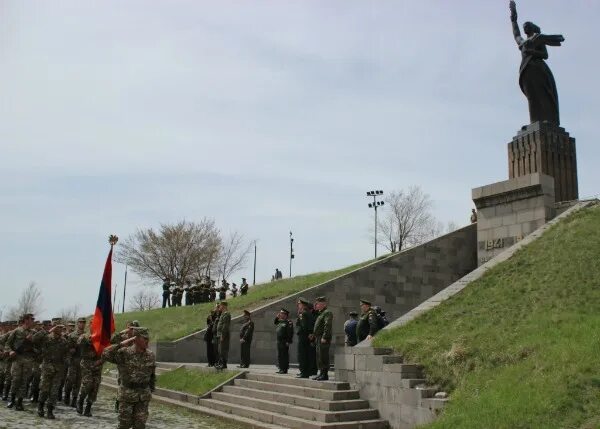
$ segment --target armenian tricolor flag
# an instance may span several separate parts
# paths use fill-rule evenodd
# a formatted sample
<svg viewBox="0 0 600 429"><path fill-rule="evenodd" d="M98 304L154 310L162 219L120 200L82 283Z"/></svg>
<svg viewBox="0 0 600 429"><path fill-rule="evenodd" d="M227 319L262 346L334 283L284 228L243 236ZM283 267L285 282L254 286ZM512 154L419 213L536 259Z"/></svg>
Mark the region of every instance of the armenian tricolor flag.
<svg viewBox="0 0 600 429"><path fill-rule="evenodd" d="M91 324L91 340L98 357L106 347L110 345L110 339L115 330L113 312L111 301L112 262L112 257L113 247L118 240L116 236L111 236L109 240L111 248L107 258L101 283L95 312Z"/></svg>

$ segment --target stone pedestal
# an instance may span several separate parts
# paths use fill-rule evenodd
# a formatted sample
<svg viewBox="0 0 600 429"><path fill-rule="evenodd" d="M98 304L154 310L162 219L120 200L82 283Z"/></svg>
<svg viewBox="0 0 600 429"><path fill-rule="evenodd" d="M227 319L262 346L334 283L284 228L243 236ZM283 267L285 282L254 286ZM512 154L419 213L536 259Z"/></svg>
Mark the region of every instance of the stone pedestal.
<svg viewBox="0 0 600 429"><path fill-rule="evenodd" d="M569 136L564 128L545 122L536 122L523 128L508 145L509 171L509 178L513 179L534 173L541 173L553 177L556 202L578 200L578 183L575 139Z"/></svg>
<svg viewBox="0 0 600 429"><path fill-rule="evenodd" d="M478 264L482 265L506 248L510 246L555 217L555 179L539 172L472 189L472 198L478 210L477 229Z"/></svg>

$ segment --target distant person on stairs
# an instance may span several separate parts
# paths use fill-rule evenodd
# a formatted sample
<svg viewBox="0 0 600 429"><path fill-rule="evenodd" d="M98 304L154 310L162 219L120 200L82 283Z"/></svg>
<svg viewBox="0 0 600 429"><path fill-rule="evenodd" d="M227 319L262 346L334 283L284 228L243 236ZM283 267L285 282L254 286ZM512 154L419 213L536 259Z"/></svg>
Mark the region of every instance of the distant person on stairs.
<svg viewBox="0 0 600 429"><path fill-rule="evenodd" d="M364 300L360 300L360 305L362 313L360 318L356 326L356 331L358 343L366 339L371 339L376 334L379 329L378 317L375 311L372 307L371 301Z"/></svg>

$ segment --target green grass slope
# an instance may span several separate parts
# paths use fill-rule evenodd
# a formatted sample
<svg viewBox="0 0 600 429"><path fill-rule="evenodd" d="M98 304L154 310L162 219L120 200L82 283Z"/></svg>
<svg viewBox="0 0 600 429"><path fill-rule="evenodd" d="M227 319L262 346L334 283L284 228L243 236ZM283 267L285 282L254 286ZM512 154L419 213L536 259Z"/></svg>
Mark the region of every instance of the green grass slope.
<svg viewBox="0 0 600 429"><path fill-rule="evenodd" d="M196 369L179 368L157 376L156 386L159 387L177 391L189 393L195 395L202 395L213 389L239 373L236 371L217 371L209 369Z"/></svg>
<svg viewBox="0 0 600 429"><path fill-rule="evenodd" d="M375 345L392 347L409 361L422 363L430 380L451 392L451 401L438 420L428 428L600 428L600 207L595 206L576 213L552 228L542 237L516 254L513 258L495 267L456 296L407 325L378 335Z"/></svg>
<svg viewBox="0 0 600 429"><path fill-rule="evenodd" d="M127 320L138 320L142 326L150 328L151 341L166 341L175 340L204 328L206 324L206 318L211 309L214 308L214 303L205 303L200 305L176 307L139 312L131 312L115 314L115 322L117 331L124 329ZM250 288L247 295L234 298L228 296L229 309L234 317L242 313L243 309L253 309L289 295L309 288L355 270L372 262L368 261L363 263L333 271L310 274L254 286Z"/></svg>

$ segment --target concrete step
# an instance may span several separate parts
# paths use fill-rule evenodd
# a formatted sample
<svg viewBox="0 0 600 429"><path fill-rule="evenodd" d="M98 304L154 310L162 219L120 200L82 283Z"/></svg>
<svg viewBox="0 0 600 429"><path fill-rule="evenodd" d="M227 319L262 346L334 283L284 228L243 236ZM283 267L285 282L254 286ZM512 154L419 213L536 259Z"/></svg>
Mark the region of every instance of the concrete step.
<svg viewBox="0 0 600 429"><path fill-rule="evenodd" d="M394 364L403 363L404 359L401 355L384 355L383 357L382 355L382 360L383 364Z"/></svg>
<svg viewBox="0 0 600 429"><path fill-rule="evenodd" d="M235 395L255 398L270 401L276 401L282 403L326 411L344 411L369 408L369 404L367 400L357 399L330 401L326 400L287 394L276 392L253 389L237 386L223 386L223 392Z"/></svg>
<svg viewBox="0 0 600 429"><path fill-rule="evenodd" d="M350 390L350 385L346 382L324 381L319 381L308 379L295 378L287 376L270 374L250 373L252 372L246 374L246 379L259 381L278 384L284 384L305 387L328 390Z"/></svg>
<svg viewBox="0 0 600 429"><path fill-rule="evenodd" d="M246 379L234 379L234 385L253 389L307 397L332 401L358 399L360 398L358 390L332 390L312 388L283 384L279 384L259 381Z"/></svg>
<svg viewBox="0 0 600 429"><path fill-rule="evenodd" d="M427 380L422 378L409 378L401 380L401 383L402 387L409 388L413 388L419 385L426 385Z"/></svg>
<svg viewBox="0 0 600 429"><path fill-rule="evenodd" d="M214 409L222 412L253 419L269 424L295 429L380 429L386 429L388 426L386 421L381 419L375 419L358 421L338 422L333 422L329 423L325 422L311 421L305 419L282 414L265 410L261 410L251 407L224 402L214 399L200 399L199 405L205 407Z"/></svg>
<svg viewBox="0 0 600 429"><path fill-rule="evenodd" d="M419 365L412 364L398 363L383 363L383 371L391 373L400 373L403 377L412 378L423 378L423 367Z"/></svg>
<svg viewBox="0 0 600 429"><path fill-rule="evenodd" d="M215 392L211 394L211 398L222 402L254 408L261 410L282 414L311 421L315 421L328 423L377 419L379 415L378 411L374 409L365 409L333 412L306 408L283 403L243 396L220 392Z"/></svg>

